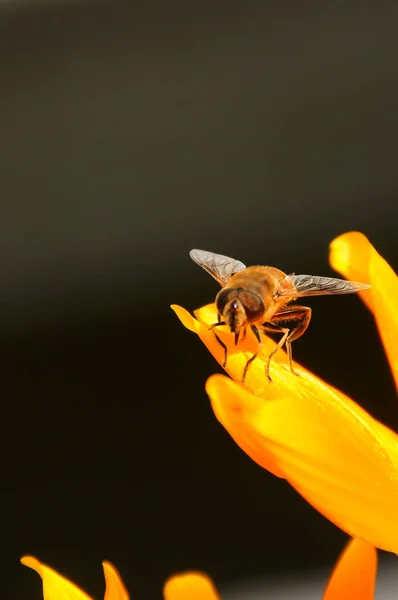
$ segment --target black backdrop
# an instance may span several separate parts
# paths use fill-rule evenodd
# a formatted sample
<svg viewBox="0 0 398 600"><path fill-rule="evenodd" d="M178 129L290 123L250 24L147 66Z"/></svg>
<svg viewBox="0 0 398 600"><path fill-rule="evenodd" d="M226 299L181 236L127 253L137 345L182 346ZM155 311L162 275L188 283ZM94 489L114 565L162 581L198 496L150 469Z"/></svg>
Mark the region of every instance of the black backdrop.
<svg viewBox="0 0 398 600"><path fill-rule="evenodd" d="M347 537L310 508L289 486L256 466L236 446L214 418L203 387L207 376L220 369L195 337L181 327L168 305L177 302L191 310L213 299L218 286L189 260L188 249L198 247L233 256L248 264L272 264L286 271L333 275L327 261L328 243L338 234L353 229L364 231L394 267L398 261L397 243L398 6L391 2L270 2L223 2L92 3L33 7L9 4L0 11L1 131L0 375L2 400L0 523L2 586L17 586L19 597L40 599L40 579L18 564L21 554L31 553L68 575L94 596L102 597L101 559L108 559L119 568L133 598L160 598L162 581L174 571L190 568L207 570L220 585L242 579L310 569L333 562ZM372 319L356 297L314 299L312 327L294 347L295 358L349 394L383 422L398 428L395 392Z"/></svg>

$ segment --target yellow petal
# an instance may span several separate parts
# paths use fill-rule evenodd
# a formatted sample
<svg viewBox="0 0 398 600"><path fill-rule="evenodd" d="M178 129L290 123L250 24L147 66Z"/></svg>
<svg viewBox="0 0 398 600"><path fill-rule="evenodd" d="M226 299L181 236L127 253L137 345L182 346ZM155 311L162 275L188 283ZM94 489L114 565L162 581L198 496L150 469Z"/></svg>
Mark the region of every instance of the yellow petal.
<svg viewBox="0 0 398 600"><path fill-rule="evenodd" d="M360 293L362 298L369 309L373 312L393 374L398 390L398 278L394 271L375 249L364 235L358 232L352 232L341 235L330 244L330 262L333 268L348 279L370 284L372 289Z"/></svg>
<svg viewBox="0 0 398 600"><path fill-rule="evenodd" d="M26 556L21 559L21 563L35 570L40 576L43 582L43 594L44 600L92 600L92 598L71 582L46 565L40 562L35 558L31 556Z"/></svg>
<svg viewBox="0 0 398 600"><path fill-rule="evenodd" d="M268 389L272 392L289 382L292 386L298 378L291 373L287 361L286 354L282 351L276 354L274 363L271 369L271 374L273 378L273 383L270 387L265 377L265 367L268 355L276 344L264 335L264 347L263 351L250 367L245 384L251 391L260 397ZM210 304L195 311L196 319L191 316L184 308L174 305L172 306L183 325L192 331L198 333L199 337L219 363L222 364L224 357L224 351L209 328L211 324L217 321L217 312L214 304ZM224 327L219 329L217 334L228 347L228 357L226 371L236 380L241 380L244 368L248 359L257 348L257 341L248 333L246 339L240 342L237 348L234 344L233 337ZM284 477L283 473L276 464L271 454L267 457L263 455L260 464L279 477ZM241 448L253 457L250 438L241 440ZM302 372L306 371L296 365L297 371Z"/></svg>
<svg viewBox="0 0 398 600"><path fill-rule="evenodd" d="M111 563L105 561L101 564L103 564L104 573L106 586L104 600L130 600L130 597L117 570Z"/></svg>
<svg viewBox="0 0 398 600"><path fill-rule="evenodd" d="M183 325L197 334L217 361L222 365L224 360L224 350L215 337L213 331L209 330L210 325L217 322L217 311L214 303L197 309L194 318L183 308L176 305L172 306ZM258 343L252 332L248 330L246 338L242 340L235 347L234 340L234 335L229 332L227 327L217 328L217 334L228 347L226 372L236 381L241 381L246 362L258 348ZM268 337L263 334L263 350L250 366L246 379L245 386L261 398L265 391L269 389L269 383L265 376L265 372L268 356L277 344ZM271 362L271 375L274 385L291 385L298 378L291 373L285 350L280 350L274 356ZM294 362L294 369L299 373L309 373L305 369Z"/></svg>
<svg viewBox="0 0 398 600"><path fill-rule="evenodd" d="M323 600L373 600L374 598L377 567L377 554L375 548L367 543L357 539L353 539L348 543L341 556L330 578L324 595Z"/></svg>
<svg viewBox="0 0 398 600"><path fill-rule="evenodd" d="M295 385L285 386L270 385L266 400L261 400L239 385L222 375L212 375L205 385L216 416L237 443L257 463L275 473L275 466L306 500L325 516L353 537L358 537L380 548L398 553L398 436L379 423L346 396L313 377L307 376L295 379Z"/></svg>
<svg viewBox="0 0 398 600"><path fill-rule="evenodd" d="M188 311L181 307L177 305L171 305L172 310L176 313L182 324L189 330L197 334L197 322Z"/></svg>
<svg viewBox="0 0 398 600"><path fill-rule="evenodd" d="M172 576L165 583L163 592L164 600L220 600L220 598L211 579L204 574L196 572L187 572Z"/></svg>

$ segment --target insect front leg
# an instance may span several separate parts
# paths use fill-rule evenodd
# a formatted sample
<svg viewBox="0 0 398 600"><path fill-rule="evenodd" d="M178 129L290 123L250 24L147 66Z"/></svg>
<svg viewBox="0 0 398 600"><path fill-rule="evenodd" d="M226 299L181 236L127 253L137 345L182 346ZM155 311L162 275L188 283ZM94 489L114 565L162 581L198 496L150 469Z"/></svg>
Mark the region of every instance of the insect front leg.
<svg viewBox="0 0 398 600"><path fill-rule="evenodd" d="M224 350L224 353L223 368L225 368L227 363L227 348L226 344L222 341L216 333L214 329L219 326L222 326L226 324L225 322L220 320L221 318L219 314L218 316L218 322L211 325L209 328L213 333L217 341L221 346Z"/></svg>
<svg viewBox="0 0 398 600"><path fill-rule="evenodd" d="M311 319L312 312L311 308L302 306L292 306L292 307L283 309L283 310L275 314L271 322L263 324L264 330L272 332L280 332L284 334L275 348L269 355L266 370L266 374L270 380L269 370L271 358L285 343L288 356L290 369L293 374L297 375L293 367L291 343L303 335L307 328ZM293 320L297 322L290 328L281 327L278 322L288 321Z"/></svg>
<svg viewBox="0 0 398 600"><path fill-rule="evenodd" d="M242 378L242 384L243 382L244 384L248 369L250 365L262 350L263 344L261 337L260 331L259 330L255 325L251 325L251 328L259 344L259 346L257 350L253 355L247 362L245 366Z"/></svg>

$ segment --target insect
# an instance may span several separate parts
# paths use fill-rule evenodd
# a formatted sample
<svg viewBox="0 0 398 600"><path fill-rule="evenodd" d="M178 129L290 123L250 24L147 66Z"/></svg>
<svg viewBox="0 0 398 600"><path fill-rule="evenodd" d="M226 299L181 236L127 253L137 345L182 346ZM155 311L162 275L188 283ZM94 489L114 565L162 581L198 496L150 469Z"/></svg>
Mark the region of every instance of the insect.
<svg viewBox="0 0 398 600"><path fill-rule="evenodd" d="M211 275L221 285L221 289L216 296L215 301L218 314L218 321L210 326L217 340L224 350L224 368L227 363L227 347L214 330L220 326L227 325L234 334L235 345L245 337L247 328L251 328L259 344L258 349L247 362L243 372L242 383L244 382L250 365L261 351L263 345L260 332L281 333L282 337L268 357L266 368L266 376L270 382L270 362L275 353L285 345L291 372L297 375L293 368L291 343L304 334L310 322L312 311L309 307L291 303L304 296L349 294L368 289L370 285L335 278L307 275L286 274L279 269L269 266L253 266L247 267L241 262L229 257L193 248L190 252L191 258Z"/></svg>

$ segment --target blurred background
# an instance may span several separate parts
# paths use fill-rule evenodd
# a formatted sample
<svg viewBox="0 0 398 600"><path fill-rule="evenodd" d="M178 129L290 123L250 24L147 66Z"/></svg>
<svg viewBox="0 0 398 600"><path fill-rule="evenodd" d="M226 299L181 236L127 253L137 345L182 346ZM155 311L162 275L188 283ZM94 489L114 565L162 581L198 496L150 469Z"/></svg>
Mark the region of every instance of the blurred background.
<svg viewBox="0 0 398 600"><path fill-rule="evenodd" d="M118 567L133 598L160 599L163 581L174 572L191 568L208 571L227 598L247 597L247 585L259 599L275 586L302 583L290 597L298 598L318 573L328 574L347 537L317 513L286 484L259 468L237 447L213 416L203 385L210 374L221 370L196 337L181 326L168 306L176 302L191 310L213 300L219 286L190 260L188 252L193 246L236 257L247 264L272 264L287 272L334 275L328 264L328 242L349 229L363 231L395 269L397 264L398 128L398 4L390 1L334 2L267 0L180 2L19 2L15 0L0 4L1 140L0 297L1 465L0 520L2 587L32 600L42 598L40 579L18 563L22 554L33 554L71 578L97 599L103 596L101 561L106 558ZM308 333L294 345L294 358L354 398L381 421L398 430L398 410L394 388L372 318L357 297L310 299L314 314Z"/></svg>

